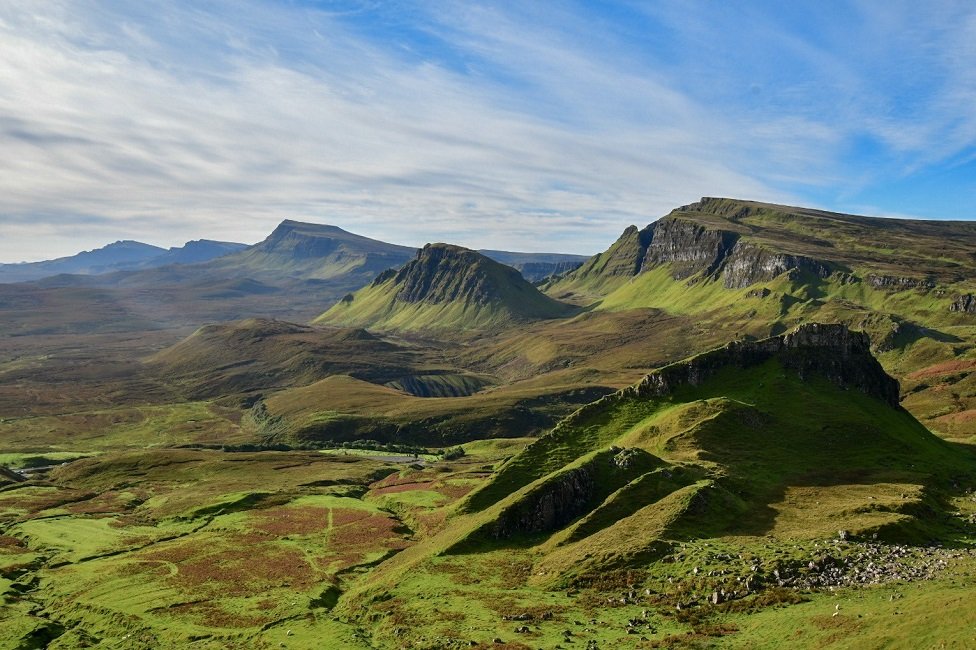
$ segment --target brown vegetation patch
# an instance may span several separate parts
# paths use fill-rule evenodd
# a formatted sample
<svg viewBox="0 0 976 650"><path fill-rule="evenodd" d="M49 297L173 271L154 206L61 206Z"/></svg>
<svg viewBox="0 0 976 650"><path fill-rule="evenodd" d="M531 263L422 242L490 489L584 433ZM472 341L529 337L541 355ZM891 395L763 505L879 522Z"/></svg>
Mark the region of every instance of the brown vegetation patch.
<svg viewBox="0 0 976 650"><path fill-rule="evenodd" d="M465 496L473 490L475 486L470 485L446 484L436 488L436 491L448 498L454 500L460 499Z"/></svg>
<svg viewBox="0 0 976 650"><path fill-rule="evenodd" d="M20 509L32 514L88 500L97 497L96 493L76 490L59 488L56 492L41 495L33 494L22 496L18 495L3 499L3 506L13 510Z"/></svg>
<svg viewBox="0 0 976 650"><path fill-rule="evenodd" d="M222 595L245 595L253 593L255 589L284 586L300 590L308 588L316 582L317 576L300 551L269 544L263 544L256 547L252 545L241 548L232 548L213 554L187 561L179 565L178 572L174 579L180 586L194 589L209 588Z"/></svg>
<svg viewBox="0 0 976 650"><path fill-rule="evenodd" d="M26 548L26 544L18 538L7 535L0 535L0 549L22 549Z"/></svg>
<svg viewBox="0 0 976 650"><path fill-rule="evenodd" d="M431 490L435 484L434 480L427 482L416 482L400 483L373 490L372 494L378 496L387 494L398 493L417 490Z"/></svg>
<svg viewBox="0 0 976 650"><path fill-rule="evenodd" d="M959 424L968 423L976 420L976 409L970 409L954 413L945 415L934 419L935 422L954 424Z"/></svg>
<svg viewBox="0 0 976 650"><path fill-rule="evenodd" d="M445 523L447 515L447 511L444 507L430 512L418 513L414 515L414 520L419 530L417 531L424 537L432 535L442 529Z"/></svg>
<svg viewBox="0 0 976 650"><path fill-rule="evenodd" d="M959 359L936 364L919 370L906 375L906 379L920 379L952 373L972 370L976 369L976 360L968 359Z"/></svg>
<svg viewBox="0 0 976 650"><path fill-rule="evenodd" d="M165 612L169 614L192 617L198 624L209 627L236 629L260 627L272 621L270 617L262 615L249 616L244 614L228 612L211 603L188 603L167 608Z"/></svg>
<svg viewBox="0 0 976 650"><path fill-rule="evenodd" d="M401 524L397 521L389 517L377 514L373 514L358 520L351 524L338 526L334 523L330 538L330 546L341 552L347 552L351 550L369 549L378 550L385 548L390 549L401 549L407 545L399 532Z"/></svg>
<svg viewBox="0 0 976 650"><path fill-rule="evenodd" d="M366 510L354 508L334 508L332 511L332 527L336 528L361 522L373 516L373 513Z"/></svg>
<svg viewBox="0 0 976 650"><path fill-rule="evenodd" d="M252 525L256 530L273 535L308 535L322 531L328 527L329 508L310 506L294 507L282 507L266 509L251 515L258 521Z"/></svg>
<svg viewBox="0 0 976 650"><path fill-rule="evenodd" d="M128 503L120 498L120 494L115 491L109 491L93 497L93 498L68 504L64 508L74 514L108 514L121 513L128 509Z"/></svg>

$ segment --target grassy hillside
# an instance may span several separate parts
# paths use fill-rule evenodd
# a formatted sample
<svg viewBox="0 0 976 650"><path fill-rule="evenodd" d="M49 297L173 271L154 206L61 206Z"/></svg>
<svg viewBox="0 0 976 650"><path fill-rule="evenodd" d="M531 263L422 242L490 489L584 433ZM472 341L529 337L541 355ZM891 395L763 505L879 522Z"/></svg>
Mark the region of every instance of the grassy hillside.
<svg viewBox="0 0 976 650"><path fill-rule="evenodd" d="M971 252L976 244L976 229L971 222L946 222L868 218L729 199L704 199L698 203L680 208L641 231L631 227L607 252L593 258L582 267L546 287L548 294L585 304L595 312L624 312L636 309L657 309L673 316L693 319L706 334L721 330L727 338L775 334L805 322L842 322L868 332L885 368L903 380L909 392L905 404L940 433L962 439L976 434L976 397L970 387L969 359L976 358L976 304L969 298L976 283L976 261ZM931 381L923 382L910 378L924 376ZM939 372L944 367L958 368L952 372Z"/></svg>
<svg viewBox="0 0 976 650"><path fill-rule="evenodd" d="M377 330L445 332L493 330L524 321L555 318L568 315L573 309L542 294L516 271L473 251L445 244L432 244L424 247L414 260L396 272L384 273L368 286L342 300L314 321L319 324L364 327Z"/></svg>
<svg viewBox="0 0 976 650"><path fill-rule="evenodd" d="M662 641L671 635L698 634L691 642L726 636L733 642L748 613L819 597L800 595L813 586L845 588L858 584L903 585L905 580L924 579L953 554L910 549L902 544L967 543L975 531L967 518L972 506L956 512L965 495L962 487L976 478L976 457L937 438L897 404L897 386L870 355L865 337L839 326L809 326L782 337L751 343L737 343L658 370L638 384L582 408L499 467L488 481L464 499L443 530L390 561L346 599L344 612L383 611L396 620L444 619L431 611L452 612L454 628L473 638L497 636L551 643L588 639L624 648L633 633ZM395 633L392 625L380 625L373 638L382 643ZM523 632L500 621L503 613L510 620L532 622ZM459 637L445 627L435 628L442 644ZM573 627L573 616L606 621ZM814 634L798 646L815 648L822 638ZM728 623L724 633L712 635L708 629ZM462 611L454 606L462 596L470 604ZM753 631L737 640L748 648ZM419 635L403 629L404 638L420 640Z"/></svg>

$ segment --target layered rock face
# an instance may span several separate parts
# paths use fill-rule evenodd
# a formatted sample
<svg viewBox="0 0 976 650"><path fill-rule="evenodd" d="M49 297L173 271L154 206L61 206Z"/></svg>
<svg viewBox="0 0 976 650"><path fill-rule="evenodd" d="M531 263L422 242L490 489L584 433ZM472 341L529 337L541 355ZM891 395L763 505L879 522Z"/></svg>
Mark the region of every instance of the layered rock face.
<svg viewBox="0 0 976 650"><path fill-rule="evenodd" d="M739 233L728 230L710 229L700 224L670 216L648 226L649 243L640 265L639 273L664 264L670 264L674 279L682 279L700 272L723 281L726 288L743 288L759 282L769 281L781 274L795 269L822 278L828 277L833 271L828 263L802 256L772 251L743 239Z"/></svg>
<svg viewBox="0 0 976 650"><path fill-rule="evenodd" d="M667 366L648 375L637 385L627 390L638 396L666 396L683 385L697 386L712 377L721 370L728 367L747 368L759 365L775 357L785 369L795 372L803 379L820 376L839 386L860 391L885 402L895 408L899 408L899 383L889 376L870 352L870 339L865 333L851 331L843 324L806 324L787 334L758 341L734 341L721 348L678 363Z"/></svg>
<svg viewBox="0 0 976 650"><path fill-rule="evenodd" d="M568 471L555 478L511 508L504 511L494 523L490 533L495 539L507 539L517 534L546 532L561 528L586 511L595 489L594 478L590 467L580 467Z"/></svg>
<svg viewBox="0 0 976 650"><path fill-rule="evenodd" d="M734 231L707 227L701 224L674 215L659 220L640 230L633 226L628 227L617 241L605 252L594 257L574 273L575 277L582 279L593 276L610 277L632 277L665 264L670 265L672 276L676 279L683 279L699 273L722 280L726 288L743 288L760 282L769 281L783 273L794 270L821 278L829 277L833 271L829 263L803 256L774 251L743 239L741 234Z"/></svg>

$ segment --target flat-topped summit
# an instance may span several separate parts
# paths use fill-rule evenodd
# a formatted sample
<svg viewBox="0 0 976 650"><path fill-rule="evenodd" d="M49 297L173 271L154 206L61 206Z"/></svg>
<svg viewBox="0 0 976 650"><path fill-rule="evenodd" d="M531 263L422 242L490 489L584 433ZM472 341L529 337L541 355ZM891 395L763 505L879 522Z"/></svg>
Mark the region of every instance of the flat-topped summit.
<svg viewBox="0 0 976 650"><path fill-rule="evenodd" d="M878 288L932 287L971 280L976 274L976 260L971 253L976 246L976 223L967 221L939 221L867 217L736 199L706 197L697 202L680 207L642 229L628 226L616 243L549 287L548 293L558 297L575 295L592 298L605 296L629 280L664 266L675 280L695 277L722 282L725 288L736 289L771 280L789 272L823 280L838 273Z"/></svg>
<svg viewBox="0 0 976 650"><path fill-rule="evenodd" d="M413 260L398 270L390 270L378 276L369 286L345 298L317 319L320 323L398 330L445 329L475 330L489 329L520 321L551 318L567 315L572 309L544 295L528 282L514 269L499 263L475 251L449 244L437 243L424 246Z"/></svg>

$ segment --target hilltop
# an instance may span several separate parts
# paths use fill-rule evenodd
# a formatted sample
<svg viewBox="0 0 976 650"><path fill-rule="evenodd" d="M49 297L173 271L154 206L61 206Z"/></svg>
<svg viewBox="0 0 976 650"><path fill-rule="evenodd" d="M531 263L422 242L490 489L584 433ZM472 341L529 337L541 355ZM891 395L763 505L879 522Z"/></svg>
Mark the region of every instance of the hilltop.
<svg viewBox="0 0 976 650"><path fill-rule="evenodd" d="M329 280L356 277L368 282L377 274L389 268L399 267L414 256L416 249L387 243L351 233L336 226L284 220L264 240L245 250L211 265L211 269L218 273L232 272L261 280L268 279L293 278L305 280Z"/></svg>
<svg viewBox="0 0 976 650"><path fill-rule="evenodd" d="M474 251L447 244L428 244L417 254L416 258L397 271L389 271L379 276L368 286L356 293L348 296L316 319L315 323L364 327L372 329L410 331L462 331L494 329L525 321L556 318L569 315L573 309L542 294L515 270Z"/></svg>

